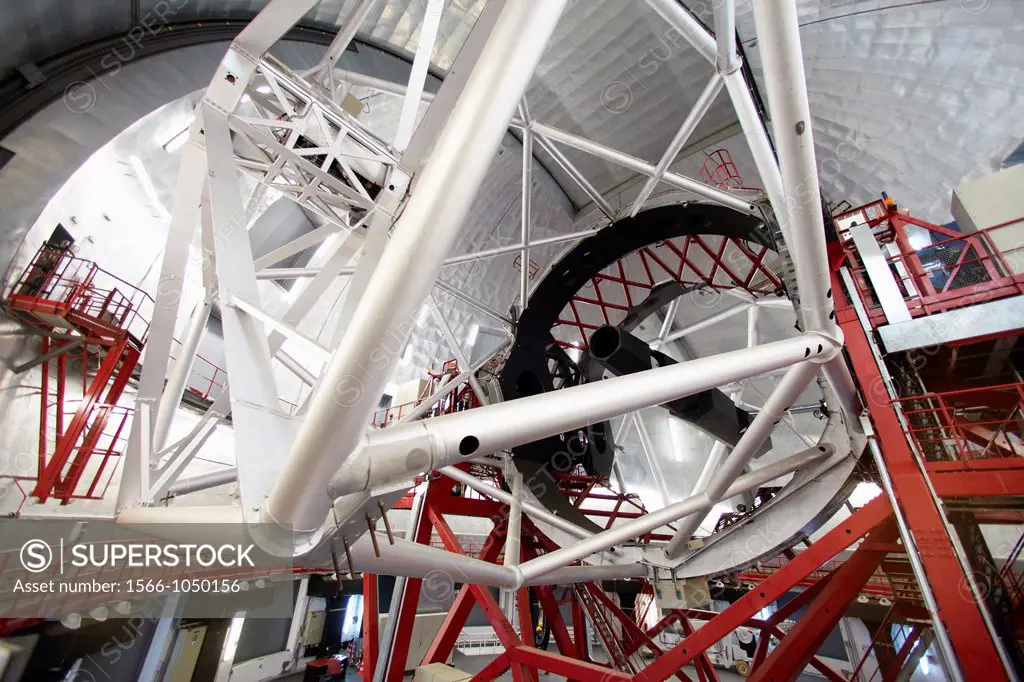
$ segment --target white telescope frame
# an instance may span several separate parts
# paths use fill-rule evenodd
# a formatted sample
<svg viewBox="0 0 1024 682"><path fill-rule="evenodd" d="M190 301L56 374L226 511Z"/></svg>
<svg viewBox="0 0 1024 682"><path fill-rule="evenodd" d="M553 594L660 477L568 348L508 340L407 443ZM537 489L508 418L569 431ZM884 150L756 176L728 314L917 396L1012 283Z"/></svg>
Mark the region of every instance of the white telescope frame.
<svg viewBox="0 0 1024 682"><path fill-rule="evenodd" d="M440 550L420 551L404 545L369 560L365 518L406 490L417 474L436 468L532 517L581 541L521 565L483 566L457 559L476 580L506 587L573 574L570 564L614 548L667 523L683 520L675 538L639 560L671 567L684 560L688 537L714 503L811 464L823 464L836 450L826 441L747 474L743 469L806 386L821 372L851 425L859 408L831 298L811 123L793 0L753 0L778 160L744 78L736 45L733 0L716 3L716 39L675 0L646 1L716 69L663 155L653 164L534 119L523 96L561 16L566 0L488 2L438 94L423 92L424 59L430 59L431 36L421 40L408 85L343 72L336 64L373 3L359 2L318 66L300 75L270 57L267 50L314 6L317 0L272 0L231 45L202 100L184 150L137 404L118 502L122 520L173 520L195 512L147 506L168 490L199 489L194 482L175 487L176 478L199 451L219 420L232 414L241 505L221 516L242 522L278 524L295 530L277 549L301 555L329 536L343 536L356 550L358 565L415 576L450 566L453 557ZM505 325L509 318L437 278L445 266L517 252L523 257L518 306L525 309L530 297L530 248L584 239L597 229L531 241L530 200L532 152L544 148L604 214L603 224L641 212L659 183L754 216L762 210L747 194L715 188L670 170L691 135L723 88L731 100L795 267L802 333L787 340L758 344L755 301L671 335L674 301L658 341L663 344L750 307L749 348L546 394L490 405L473 372L491 357L469 367L458 340L430 293L436 286ZM468 481L452 464L777 370L786 375L732 451L718 456L692 497L594 535L519 497ZM471 411L397 425L367 435L366 427L414 326L408 320L425 300L464 372L442 392L468 380L485 405ZM510 129L522 133L524 153L521 243L462 255L450 253L502 138ZM165 441L211 306L220 300L229 386L189 435L175 444ZM254 203L240 196L239 173L244 173L328 220L328 225L254 263L247 233ZM429 102L428 113L413 131L405 114L398 141L381 140L340 108L335 97L353 84L405 99L404 113ZM633 203L616 211L560 149L570 147L630 170L646 181ZM192 312L185 347L168 373L168 360L185 270L198 224L210 270L204 302ZM296 331L318 300L340 276L350 280L334 343L308 339ZM269 312L260 301L258 280L301 277L305 285L284 314ZM275 381L275 362L313 388L298 417L283 409ZM336 235L340 235L321 266L289 269L272 267L283 258ZM322 373L312 373L282 349L288 339L311 342L328 354ZM245 138L260 153L242 156L232 138ZM237 113L244 96L262 113L257 117ZM411 416L417 419L445 394L440 391ZM626 565L606 574L635 575L638 569ZM380 191L371 196L360 179L372 179ZM344 181L326 170L339 167Z"/></svg>

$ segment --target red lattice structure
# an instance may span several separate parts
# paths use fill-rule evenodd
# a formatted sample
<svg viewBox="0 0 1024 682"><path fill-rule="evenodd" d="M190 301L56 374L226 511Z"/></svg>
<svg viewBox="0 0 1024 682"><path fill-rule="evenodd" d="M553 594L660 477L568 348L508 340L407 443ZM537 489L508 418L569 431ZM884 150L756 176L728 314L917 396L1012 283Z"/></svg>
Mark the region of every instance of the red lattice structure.
<svg viewBox="0 0 1024 682"><path fill-rule="evenodd" d="M642 248L623 257L592 278L561 313L552 332L558 343L564 347L587 348L589 334L604 325L618 326L633 307L644 301L655 286L671 281L690 287L701 285L714 293L738 288L757 296L772 294L783 288L782 282L771 266L775 255L769 248L745 240L713 235L695 235L666 240Z"/></svg>
<svg viewBox="0 0 1024 682"><path fill-rule="evenodd" d="M984 467L987 459L1024 456L1024 383L1009 384L922 394L898 400L910 424L908 435L926 459L933 462L954 461L962 463L969 467Z"/></svg>
<svg viewBox="0 0 1024 682"><path fill-rule="evenodd" d="M706 154L706 158L700 170L700 177L704 183L727 191L734 190L744 190L762 192L761 188L745 186L743 179L728 150L721 148Z"/></svg>

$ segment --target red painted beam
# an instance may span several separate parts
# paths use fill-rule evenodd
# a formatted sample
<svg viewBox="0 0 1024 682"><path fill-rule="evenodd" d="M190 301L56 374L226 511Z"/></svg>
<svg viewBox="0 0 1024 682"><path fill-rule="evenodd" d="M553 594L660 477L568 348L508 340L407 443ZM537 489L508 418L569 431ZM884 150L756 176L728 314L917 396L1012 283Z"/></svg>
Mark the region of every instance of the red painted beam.
<svg viewBox="0 0 1024 682"><path fill-rule="evenodd" d="M361 673L364 680L372 680L374 676L378 655L379 635L378 630L378 590L377 575L368 573L363 573L363 653Z"/></svg>
<svg viewBox="0 0 1024 682"><path fill-rule="evenodd" d="M505 648L506 652L521 646L521 640L487 587L473 584L469 586L472 593L499 640ZM440 512L428 503L426 510L425 518L429 518L447 550L462 554L463 550L460 543ZM511 665L514 681L537 682L537 677L534 671L519 665Z"/></svg>
<svg viewBox="0 0 1024 682"><path fill-rule="evenodd" d="M621 623L626 637L627 651L627 656L638 650L641 646L645 646L656 656L661 656L664 652L651 637L620 609L599 585L593 582L588 582L583 587L598 601ZM683 682L689 682L689 677L681 671L676 671L675 675Z"/></svg>
<svg viewBox="0 0 1024 682"><path fill-rule="evenodd" d="M718 676L705 649L696 659L695 668L699 678L704 682L718 682ZM680 614L680 625L685 637L690 637L695 630L690 621L685 615Z"/></svg>
<svg viewBox="0 0 1024 682"><path fill-rule="evenodd" d="M897 414L884 387L884 382L873 354L869 340L859 322L844 315L841 325L856 378L871 415L885 462L896 494L917 544L926 576L934 594L941 618L946 627L962 671L987 671L988 680L1007 680L995 643L988 635L980 604L963 597L962 587L967 581L948 533L944 517L931 496L925 476L919 468ZM837 273L832 272L834 298L838 309L850 307Z"/></svg>
<svg viewBox="0 0 1024 682"><path fill-rule="evenodd" d="M507 653L503 653L494 659L482 669L475 676L471 678L470 682L488 682L500 676L511 666L510 659Z"/></svg>
<svg viewBox="0 0 1024 682"><path fill-rule="evenodd" d="M1024 470L1001 470L997 471L965 471L935 474L929 477L939 497L998 496L1013 496L1024 495Z"/></svg>
<svg viewBox="0 0 1024 682"><path fill-rule="evenodd" d="M762 583L702 626L693 635L671 649L635 676L636 682L660 682L691 661L702 652L743 624L763 608L784 594L814 570L888 519L893 512L885 496L879 496L858 510Z"/></svg>
<svg viewBox="0 0 1024 682"><path fill-rule="evenodd" d="M898 536L894 521L889 521L871 532L866 541L836 570L828 583L808 606L789 634L782 638L780 643L762 664L753 671L751 678L752 682L788 682L797 678L814 656L816 652L841 619L847 607L859 594L862 587L876 570L887 553L885 549L871 548L872 544L885 543L895 540Z"/></svg>
<svg viewBox="0 0 1024 682"><path fill-rule="evenodd" d="M628 674L602 666L530 647L519 646L506 650L513 661L534 669L544 670L571 679L598 680L602 682L610 682L618 679L624 682L632 680Z"/></svg>
<svg viewBox="0 0 1024 682"><path fill-rule="evenodd" d="M1024 470L1024 457L1016 456L995 457L980 459L971 459L967 461L943 461L926 463L926 469L931 473L939 473L973 471L977 472L986 471L1000 472L1005 471L1011 475Z"/></svg>
<svg viewBox="0 0 1024 682"><path fill-rule="evenodd" d="M551 586L535 586L545 619L548 624L560 653L566 656L575 656L575 646L569 634Z"/></svg>
<svg viewBox="0 0 1024 682"><path fill-rule="evenodd" d="M507 505L490 499L480 499L450 496L440 498L434 506L437 510L443 514L467 516L484 518L507 515Z"/></svg>
<svg viewBox="0 0 1024 682"><path fill-rule="evenodd" d="M92 409L100 400L110 378L114 375L127 344L127 337L123 337L120 342L108 350L96 374L88 384L74 416L65 432L56 434L57 440L54 455L47 464L32 493L40 502L45 502L51 495L62 498L64 486L63 476L66 466L76 449L79 440L87 425ZM78 462L82 455L80 451L72 465L71 470L80 470L83 465Z"/></svg>
<svg viewBox="0 0 1024 682"><path fill-rule="evenodd" d="M408 577L405 581L405 591L393 636L391 655L388 668L383 678L387 682L402 682L405 672L405 666L418 606L422 579ZM427 514L423 514L417 523L414 541L420 544L429 544L431 533L431 525ZM445 492L444 488L434 482L428 488L424 502L428 509L436 497Z"/></svg>
<svg viewBox="0 0 1024 682"><path fill-rule="evenodd" d="M475 598L469 585L463 585L457 595L452 606L434 639L424 655L423 664L447 661L457 640L458 636L465 624L475 602ZM493 562L499 554L503 545L503 535L497 525L486 540L478 558L484 561Z"/></svg>

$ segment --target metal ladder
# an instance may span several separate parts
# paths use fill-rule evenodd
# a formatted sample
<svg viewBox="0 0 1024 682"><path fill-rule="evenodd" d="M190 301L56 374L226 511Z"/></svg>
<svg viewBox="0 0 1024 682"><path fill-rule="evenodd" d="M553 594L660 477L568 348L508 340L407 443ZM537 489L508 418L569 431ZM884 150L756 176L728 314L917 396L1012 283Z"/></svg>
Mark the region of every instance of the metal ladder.
<svg viewBox="0 0 1024 682"><path fill-rule="evenodd" d="M574 585L573 589L588 616L591 623L597 631L607 652L612 660L612 664L617 670L631 674L637 674L639 670L621 648L621 643L615 636L604 617L600 608L584 585Z"/></svg>

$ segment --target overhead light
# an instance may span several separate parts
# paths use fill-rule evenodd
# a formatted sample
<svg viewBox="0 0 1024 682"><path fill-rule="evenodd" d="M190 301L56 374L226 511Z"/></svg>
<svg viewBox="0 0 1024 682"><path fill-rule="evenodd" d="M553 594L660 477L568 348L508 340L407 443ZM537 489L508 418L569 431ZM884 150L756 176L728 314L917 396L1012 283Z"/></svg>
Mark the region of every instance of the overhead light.
<svg viewBox="0 0 1024 682"><path fill-rule="evenodd" d="M268 94L272 92L272 90L269 85L263 84L256 87L256 92L264 94Z"/></svg>

